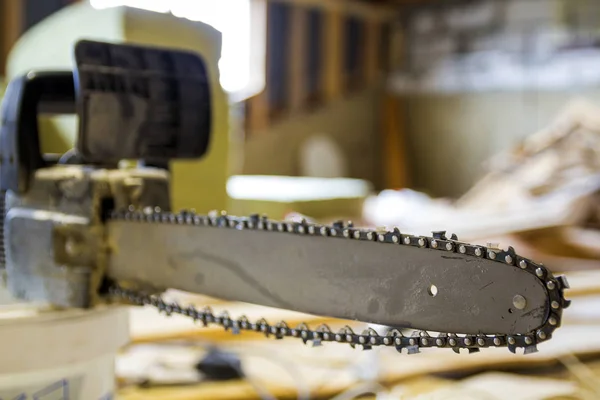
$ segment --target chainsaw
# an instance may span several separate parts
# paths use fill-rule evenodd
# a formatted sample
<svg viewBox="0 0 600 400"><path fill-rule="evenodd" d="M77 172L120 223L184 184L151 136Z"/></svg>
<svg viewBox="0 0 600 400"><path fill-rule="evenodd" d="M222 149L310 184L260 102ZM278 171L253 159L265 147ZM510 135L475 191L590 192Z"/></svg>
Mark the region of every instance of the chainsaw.
<svg viewBox="0 0 600 400"><path fill-rule="evenodd" d="M534 353L539 343L549 340L561 322L562 310L569 305L562 292L569 287L564 276L554 276L548 268L508 249L469 244L440 230L429 236L412 235L397 229L368 229L339 221L327 226L309 221L277 221L261 215L239 217L214 212L202 215L191 210L171 210L169 160L201 158L210 147L211 119L211 98L205 62L198 54L179 50L81 40L74 47L74 71L32 71L11 81L2 104L2 124L0 134L0 188L3 193L2 265L8 290L18 299L46 302L58 307L88 308L112 302L156 307L161 312L186 316L205 325L216 324L231 332L256 331L276 339L295 338L316 344L335 342L362 348L389 347L412 354L426 348L468 349L469 353L492 347L505 347L514 352ZM325 325L314 327L233 316L166 301L163 295L168 288L215 297L387 327L384 333L371 328L356 333L349 325L335 332ZM77 114L80 124L75 148L62 155L41 154L37 118L42 114ZM136 167L122 167L122 160L136 160Z"/></svg>

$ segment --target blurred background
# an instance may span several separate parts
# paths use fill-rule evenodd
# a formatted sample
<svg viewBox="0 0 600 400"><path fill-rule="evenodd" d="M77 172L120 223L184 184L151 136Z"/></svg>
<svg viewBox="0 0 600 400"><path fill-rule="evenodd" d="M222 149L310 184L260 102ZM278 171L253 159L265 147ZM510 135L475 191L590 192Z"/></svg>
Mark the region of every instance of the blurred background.
<svg viewBox="0 0 600 400"><path fill-rule="evenodd" d="M9 79L33 69L73 69L72 45L82 38L183 48L201 53L209 67L214 105L213 142L208 156L198 162L174 162L172 195L176 208L196 208L200 213L219 208L237 216L262 212L275 219L304 218L325 222L348 219L361 226L398 226L404 233L427 234L444 228L463 240L502 247L514 246L518 252L569 276L573 306L565 312L564 326L535 355L513 355L501 348L470 355L435 350L408 357L386 349L361 351L331 344L320 348L251 334L238 336L140 308L130 310L131 344L119 351L116 367L120 399L380 398L384 399L600 399L600 136L600 2L593 0L0 0L0 95ZM259 318L338 325L345 322L174 292L169 295L181 301ZM75 116L40 119L46 152L63 152L72 147L76 132Z"/></svg>

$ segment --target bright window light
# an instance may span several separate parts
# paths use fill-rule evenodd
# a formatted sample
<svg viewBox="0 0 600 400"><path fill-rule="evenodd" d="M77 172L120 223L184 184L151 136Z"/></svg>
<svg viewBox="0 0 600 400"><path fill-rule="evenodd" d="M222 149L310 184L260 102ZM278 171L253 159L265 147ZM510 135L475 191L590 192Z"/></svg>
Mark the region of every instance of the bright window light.
<svg viewBox="0 0 600 400"><path fill-rule="evenodd" d="M121 6L126 6L164 13L170 12L175 16L205 23L222 32L222 50L219 62L220 82L225 91L229 93L233 101L238 101L251 96L261 91L264 86L264 60L266 39L265 35L264 0L110 0L89 0L92 6L98 9Z"/></svg>

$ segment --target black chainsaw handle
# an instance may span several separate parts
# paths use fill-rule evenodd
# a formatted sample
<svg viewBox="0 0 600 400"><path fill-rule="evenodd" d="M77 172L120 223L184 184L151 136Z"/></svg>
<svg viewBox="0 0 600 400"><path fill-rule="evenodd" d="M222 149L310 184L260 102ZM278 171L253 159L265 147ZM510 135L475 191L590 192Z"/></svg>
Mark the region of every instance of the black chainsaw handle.
<svg viewBox="0 0 600 400"><path fill-rule="evenodd" d="M73 73L69 71L32 71L14 79L9 83L3 99L0 114L1 123L0 128L0 190L4 191L9 190L19 193L27 192L32 177L36 170L54 162L51 156L42 154L40 147L40 140L38 122L38 114L75 114L75 87Z"/></svg>

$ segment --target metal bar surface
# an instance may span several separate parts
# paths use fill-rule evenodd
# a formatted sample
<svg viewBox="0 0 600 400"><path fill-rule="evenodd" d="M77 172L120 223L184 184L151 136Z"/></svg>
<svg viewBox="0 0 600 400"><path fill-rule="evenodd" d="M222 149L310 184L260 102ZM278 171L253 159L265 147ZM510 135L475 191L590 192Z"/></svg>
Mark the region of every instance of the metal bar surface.
<svg viewBox="0 0 600 400"><path fill-rule="evenodd" d="M397 327L424 329L439 332L474 334L527 334L544 324L549 312L546 289L536 277L512 265L504 265L482 258L455 253L446 253L431 249L330 237L299 235L289 233L169 224L150 224L128 221L109 221L108 229L110 251L108 275L118 282L137 282L161 289L172 288L211 296L232 301L239 301L315 314ZM513 306L517 294L525 300L523 309Z"/></svg>

